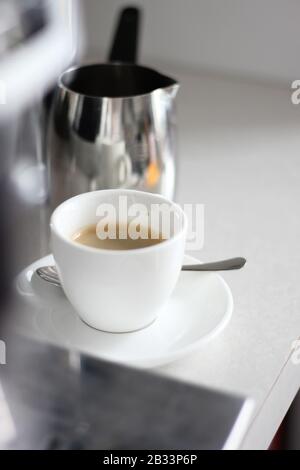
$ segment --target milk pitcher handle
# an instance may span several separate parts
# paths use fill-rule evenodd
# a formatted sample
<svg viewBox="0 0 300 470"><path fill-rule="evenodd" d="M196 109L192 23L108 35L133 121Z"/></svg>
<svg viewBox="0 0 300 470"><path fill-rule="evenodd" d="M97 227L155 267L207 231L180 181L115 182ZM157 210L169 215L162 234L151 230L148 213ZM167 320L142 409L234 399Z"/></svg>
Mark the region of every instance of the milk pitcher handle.
<svg viewBox="0 0 300 470"><path fill-rule="evenodd" d="M136 63L138 56L139 33L141 12L138 8L132 7L127 7L122 10L120 14L108 58L109 62L117 62Z"/></svg>

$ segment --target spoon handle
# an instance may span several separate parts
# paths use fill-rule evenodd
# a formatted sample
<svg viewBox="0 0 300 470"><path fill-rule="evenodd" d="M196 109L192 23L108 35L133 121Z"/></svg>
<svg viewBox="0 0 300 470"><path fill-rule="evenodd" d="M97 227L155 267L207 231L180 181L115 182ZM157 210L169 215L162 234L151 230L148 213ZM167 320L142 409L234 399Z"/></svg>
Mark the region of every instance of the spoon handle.
<svg viewBox="0 0 300 470"><path fill-rule="evenodd" d="M182 270L185 271L218 271L233 270L242 268L245 264L246 263L246 259L241 257L235 257L237 258L233 258L225 260L214 262L201 264L185 265L182 266Z"/></svg>

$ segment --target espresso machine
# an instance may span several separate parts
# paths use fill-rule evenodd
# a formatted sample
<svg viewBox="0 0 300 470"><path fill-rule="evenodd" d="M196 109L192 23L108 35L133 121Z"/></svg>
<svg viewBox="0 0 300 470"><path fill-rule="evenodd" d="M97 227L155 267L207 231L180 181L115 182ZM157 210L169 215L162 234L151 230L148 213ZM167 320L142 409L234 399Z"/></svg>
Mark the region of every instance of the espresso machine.
<svg viewBox="0 0 300 470"><path fill-rule="evenodd" d="M39 207L45 204L48 194L44 146L45 98L56 82L57 77L73 59L72 39L68 25L75 13L76 1L63 0L59 2L44 0L0 0L0 184L0 211L1 215L0 248L1 269L0 296L3 300L7 295L12 278L25 260L30 229L30 217L39 217ZM36 234L32 243L36 243L38 234Z"/></svg>

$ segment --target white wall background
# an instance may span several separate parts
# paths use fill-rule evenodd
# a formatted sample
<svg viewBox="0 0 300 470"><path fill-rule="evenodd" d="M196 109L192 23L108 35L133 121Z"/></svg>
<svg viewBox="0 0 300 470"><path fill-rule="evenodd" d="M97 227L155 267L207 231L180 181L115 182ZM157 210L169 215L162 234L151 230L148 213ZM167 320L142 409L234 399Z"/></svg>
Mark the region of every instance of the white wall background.
<svg viewBox="0 0 300 470"><path fill-rule="evenodd" d="M228 73L281 81L286 83L300 77L300 0L134 0L133 2L121 0L80 0L84 11L87 29L87 48L89 56L104 58L104 53L109 45L114 23L118 10L121 6L133 4L142 6L144 10L144 20L140 61L144 63L162 63L179 65L195 69L211 69Z"/></svg>

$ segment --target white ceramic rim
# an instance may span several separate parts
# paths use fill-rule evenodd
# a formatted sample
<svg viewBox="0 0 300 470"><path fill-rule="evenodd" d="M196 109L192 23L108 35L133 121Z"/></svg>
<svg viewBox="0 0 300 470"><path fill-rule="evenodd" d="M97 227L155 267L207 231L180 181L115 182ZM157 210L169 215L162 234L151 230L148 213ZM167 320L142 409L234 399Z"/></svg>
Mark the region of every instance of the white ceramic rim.
<svg viewBox="0 0 300 470"><path fill-rule="evenodd" d="M91 197L96 194L111 193L115 194L117 193L127 195L125 194L145 195L151 198L159 198L162 203L166 203L175 208L173 209L180 215L182 222L182 226L175 235L168 239L164 240L160 243L146 247L127 250L125 252L127 256L131 254L143 253L151 251L157 251L163 249L181 237L186 236L188 223L186 214L178 204L160 194L128 189L109 189L105 190L92 191L80 194L68 199L59 205L52 213L50 221L50 230L61 240L76 249L87 252L113 255L124 255L124 250L115 250L90 247L77 243L68 237L60 233L56 226L55 218L58 216L59 212L66 208L74 200Z"/></svg>

